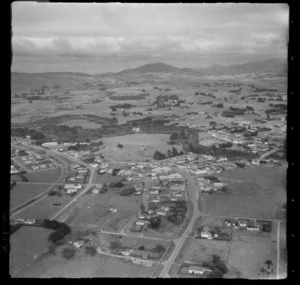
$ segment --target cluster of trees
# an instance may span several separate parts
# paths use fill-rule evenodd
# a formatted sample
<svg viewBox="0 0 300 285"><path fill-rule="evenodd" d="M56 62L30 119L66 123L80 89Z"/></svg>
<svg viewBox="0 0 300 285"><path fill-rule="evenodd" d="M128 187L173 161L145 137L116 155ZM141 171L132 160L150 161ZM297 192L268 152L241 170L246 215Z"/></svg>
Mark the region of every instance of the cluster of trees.
<svg viewBox="0 0 300 285"><path fill-rule="evenodd" d="M69 146L68 149L68 150L81 151L87 151L85 150L96 151L100 149L98 148L104 144L102 143L104 142L100 141L97 143L81 144L77 143L77 144L73 146Z"/></svg>
<svg viewBox="0 0 300 285"><path fill-rule="evenodd" d="M191 143L186 146L186 147L189 152L192 152L198 154L203 154L215 156L221 156L233 159L241 159L243 158L248 159L252 159L256 157L257 157L257 155L252 153L243 151L225 148L216 148L214 145L210 147L201 145L194 145Z"/></svg>
<svg viewBox="0 0 300 285"><path fill-rule="evenodd" d="M218 103L214 105L215 107L219 108L223 108L224 106L224 104L222 103Z"/></svg>
<svg viewBox="0 0 300 285"><path fill-rule="evenodd" d="M208 268L212 270L208 275L208 278L223 278L224 274L226 274L228 270L226 263L223 261L222 261L220 257L216 255L213 255L213 260L210 262L203 262L203 266Z"/></svg>
<svg viewBox="0 0 300 285"><path fill-rule="evenodd" d="M107 184L103 184L101 190L99 192L102 194L106 193L109 189L109 188Z"/></svg>
<svg viewBox="0 0 300 285"><path fill-rule="evenodd" d="M150 227L154 229L158 229L161 223L161 217L159 216L154 216L156 217L152 217L149 222L150 222Z"/></svg>
<svg viewBox="0 0 300 285"><path fill-rule="evenodd" d="M119 193L120 196L128 196L134 193L135 192L135 188L132 186L127 186L129 187L125 187L122 189L121 190Z"/></svg>
<svg viewBox="0 0 300 285"><path fill-rule="evenodd" d="M155 151L154 155L153 156L154 159L157 160L161 160L169 158L174 157L181 155L185 154L184 153L183 151L178 152L178 150L174 147L173 146L172 150L168 150L167 153L168 154L165 154L159 151Z"/></svg>
<svg viewBox="0 0 300 285"><path fill-rule="evenodd" d="M233 143L229 142L227 142L219 144L219 147L222 148L229 148L233 146Z"/></svg>
<svg viewBox="0 0 300 285"><path fill-rule="evenodd" d="M207 175L203 177L205 178L203 179L207 179L214 182L220 182L220 179L215 176L211 175Z"/></svg>
<svg viewBox="0 0 300 285"><path fill-rule="evenodd" d="M172 205L171 203L171 208L169 212L167 217L168 221L176 225L180 225L183 221L187 212L187 206L186 201L175 201Z"/></svg>
<svg viewBox="0 0 300 285"><path fill-rule="evenodd" d="M48 219L44 220L41 226L48 229L52 229L55 231L51 233L50 234L48 238L49 241L55 244L59 241L62 240L65 236L71 232L71 229L67 224L59 222L55 220L46 220Z"/></svg>
<svg viewBox="0 0 300 285"><path fill-rule="evenodd" d="M109 186L112 188L120 188L124 186L125 185L121 182L123 181L118 181L116 182L111 182Z"/></svg>
<svg viewBox="0 0 300 285"><path fill-rule="evenodd" d="M117 145L118 148L123 148L123 145L119 143Z"/></svg>
<svg viewBox="0 0 300 285"><path fill-rule="evenodd" d="M137 106L135 105L134 105L127 103L123 103L125 104L118 104L111 106L110 105L111 110L115 112L116 111L118 110L116 109L129 109Z"/></svg>
<svg viewBox="0 0 300 285"><path fill-rule="evenodd" d="M133 95L125 95L121 96L119 95L113 95L109 96L109 99L116 101L121 100L119 101L128 100L139 100L144 99L150 94L144 93L143 94Z"/></svg>
<svg viewBox="0 0 300 285"><path fill-rule="evenodd" d="M40 140L45 139L45 135L41 132L33 129L28 129L27 127L23 128L17 127L19 128L12 128L11 131L11 136L20 137L25 138L27 136L31 136L29 137L33 140Z"/></svg>

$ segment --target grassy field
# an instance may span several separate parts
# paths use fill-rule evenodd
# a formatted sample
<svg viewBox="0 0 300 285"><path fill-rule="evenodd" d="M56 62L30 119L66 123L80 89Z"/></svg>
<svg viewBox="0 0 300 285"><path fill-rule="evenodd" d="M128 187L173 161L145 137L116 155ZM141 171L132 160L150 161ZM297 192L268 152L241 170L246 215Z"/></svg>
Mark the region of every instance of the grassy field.
<svg viewBox="0 0 300 285"><path fill-rule="evenodd" d="M94 184L104 183L102 184L110 184L112 182L117 182L121 180L122 178L119 176L114 176L107 174L98 174L96 171L93 177L92 182Z"/></svg>
<svg viewBox="0 0 300 285"><path fill-rule="evenodd" d="M148 267L136 265L132 263L125 263L123 259L102 255L99 254L91 258L83 257L76 257L69 261L67 261L58 255L43 259L29 268L20 273L18 277L48 278L58 277L67 278L81 278L104 277L146 277L154 271L154 267Z"/></svg>
<svg viewBox="0 0 300 285"><path fill-rule="evenodd" d="M51 205L54 203L60 203L63 205L67 204L73 197L67 196L60 196L62 197L54 196L47 196L47 197L43 199L39 202L33 205L16 215L14 218L18 219L19 218L26 218L41 219L45 219L51 216L56 212L57 212L62 208L60 207L55 207Z"/></svg>
<svg viewBox="0 0 300 285"><path fill-rule="evenodd" d="M113 160L118 161L129 161L133 160L138 161L144 161L147 159L152 158L155 151L157 150L166 153L168 149L172 149L172 146L168 145L167 142L169 138L169 135L163 134L131 134L133 135L118 136L114 137L104 138L102 140L106 148L102 151L102 155ZM180 152L182 148L181 146L174 145ZM121 149L117 147L118 143L122 144L123 148Z"/></svg>
<svg viewBox="0 0 300 285"><path fill-rule="evenodd" d="M225 241L206 240L202 239L194 239L185 258L185 261L200 263L206 261L211 261L212 257L214 254L219 255L221 259L226 261L228 257L230 249L230 243Z"/></svg>
<svg viewBox="0 0 300 285"><path fill-rule="evenodd" d="M234 172L222 173L222 176L232 179L238 178L239 181L244 180L244 182L234 183L229 184L226 193L221 192L211 195L203 195L206 213L214 215L262 218L276 219L281 218L280 208L286 200L285 179L285 170L282 166L277 168L262 168L238 170Z"/></svg>
<svg viewBox="0 0 300 285"><path fill-rule="evenodd" d="M10 253L10 274L14 277L23 268L27 265L35 261L36 257L40 254L45 250L47 250L47 243L48 245L47 239L49 235L52 231L51 230L35 227L24 226L12 235L10 241L11 250Z"/></svg>
<svg viewBox="0 0 300 285"><path fill-rule="evenodd" d="M231 243L231 248L227 264L229 271L228 278L244 278L255 279L264 278L260 271L262 267L264 267L266 259L271 259L275 265L276 260L276 256L273 248L272 241L269 237L258 234L239 231L240 232L235 232L233 239ZM275 276L273 273L273 279Z"/></svg>
<svg viewBox="0 0 300 285"><path fill-rule="evenodd" d="M104 231L119 232L124 228L135 214L134 212L130 211L122 211L122 210L115 213L112 213L112 214L105 223L102 228Z"/></svg>
<svg viewBox="0 0 300 285"><path fill-rule="evenodd" d="M37 172L27 173L24 175L28 178L29 182L39 182L44 183L42 182L49 183L55 183L59 177L60 175L60 169L50 169L52 170L39 171Z"/></svg>
<svg viewBox="0 0 300 285"><path fill-rule="evenodd" d="M177 226L163 219L162 220L159 228L154 230L149 227L145 230L144 235L145 236L153 237L158 238L168 239L172 239L180 227L181 226Z"/></svg>
<svg viewBox="0 0 300 285"><path fill-rule="evenodd" d="M72 206L68 212L68 217L67 222L75 226L85 227L86 226L90 226L99 228L103 227L104 230L111 231L118 231L118 229L123 227L130 217L138 211L139 207L139 202L141 198L136 196L129 197L125 197L115 196L112 192L108 192L104 194L91 194L85 195L75 204L77 205ZM117 209L116 213L111 212L111 208Z"/></svg>
<svg viewBox="0 0 300 285"><path fill-rule="evenodd" d="M39 184L29 183L23 184L17 184L10 192L10 208L12 209L20 205L21 205L27 201L38 195L47 189L50 186L47 184L43 184L45 185Z"/></svg>
<svg viewBox="0 0 300 285"><path fill-rule="evenodd" d="M163 245L165 249L167 249L170 243L169 241L161 240L153 240L145 238L138 238L121 235L113 234L107 234L101 233L103 234L99 234L99 242L100 246L102 249L109 248L110 244L110 242L114 241L118 241L119 242L125 247L129 247L133 249L137 249L141 246L142 246L146 247L144 248L150 250L154 249L157 244L159 244Z"/></svg>

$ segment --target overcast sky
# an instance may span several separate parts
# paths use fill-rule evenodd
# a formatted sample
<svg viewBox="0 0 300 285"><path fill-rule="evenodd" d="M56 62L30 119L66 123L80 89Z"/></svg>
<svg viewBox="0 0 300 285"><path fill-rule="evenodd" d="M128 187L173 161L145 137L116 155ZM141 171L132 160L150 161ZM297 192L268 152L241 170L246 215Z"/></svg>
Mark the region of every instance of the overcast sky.
<svg viewBox="0 0 300 285"><path fill-rule="evenodd" d="M197 68L216 64L225 65L272 58L286 58L287 54L288 32L288 6L284 4L83 4L69 3L59 4L55 3L13 2L12 7L12 32L13 62L12 71L27 72L70 71L91 73L114 72L152 62L162 62L179 67L188 67Z"/></svg>

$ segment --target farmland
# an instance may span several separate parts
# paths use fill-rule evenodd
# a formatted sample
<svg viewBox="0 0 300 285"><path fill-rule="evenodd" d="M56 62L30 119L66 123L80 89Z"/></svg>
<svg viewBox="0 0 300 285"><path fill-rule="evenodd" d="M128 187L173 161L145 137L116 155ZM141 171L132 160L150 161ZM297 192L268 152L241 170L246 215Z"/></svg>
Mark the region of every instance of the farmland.
<svg viewBox="0 0 300 285"><path fill-rule="evenodd" d="M44 191L50 186L46 184L37 184L25 183L23 184L17 184L13 189L10 194L10 208L12 209L24 203L29 200L38 195Z"/></svg>
<svg viewBox="0 0 300 285"><path fill-rule="evenodd" d="M122 259L99 254L93 257L77 257L72 260L67 261L58 255L46 258L35 264L27 270L19 274L18 277L30 277L51 278L55 277L70 278L80 278L103 277L145 277L150 275L154 268L155 267L146 267L137 265L130 263L125 263L123 259Z"/></svg>
<svg viewBox="0 0 300 285"><path fill-rule="evenodd" d="M242 232L235 232L232 243L227 265L230 273L228 277L233 278L241 277L242 278L257 279L257 277L264 278L261 272L261 268L263 268L265 263L268 259L272 260L274 265L276 261L275 256L275 250L273 246L272 242L270 242L270 237L266 237L262 235L252 233ZM275 277L274 272L273 272L272 276Z"/></svg>
<svg viewBox="0 0 300 285"><path fill-rule="evenodd" d="M49 235L52 231L51 230L35 227L28 226L24 226L11 236L11 250L10 265L11 263L10 274L14 277L16 277L19 271L27 265L35 261L38 255L40 255L43 251L47 250L47 243L48 243L47 239Z"/></svg>
<svg viewBox="0 0 300 285"><path fill-rule="evenodd" d="M244 182L233 183L229 184L225 193L221 192L211 195L204 195L203 200L204 200L206 212L213 215L228 216L253 217L258 218L278 218L278 210L286 200L285 185L285 169L281 167L279 168L267 168L239 170L229 173L223 173L220 176L239 180Z"/></svg>
<svg viewBox="0 0 300 285"><path fill-rule="evenodd" d="M54 213L59 211L61 207L56 207L52 205L56 203L64 205L68 203L72 198L73 197L68 196L64 196L60 197L56 196L48 196L43 199L35 204L34 204L20 213L14 216L14 218L19 219L17 218L30 219L45 219L54 214Z"/></svg>
<svg viewBox="0 0 300 285"><path fill-rule="evenodd" d="M74 226L85 226L89 225L92 227L102 228L108 231L118 231L126 225L126 221L134 214L135 214L139 207L139 197L122 197L116 196L110 192L103 194L89 194L82 197L76 205L72 206L68 213L68 223ZM112 209L116 209L118 211L113 213Z"/></svg>
<svg viewBox="0 0 300 285"><path fill-rule="evenodd" d="M30 182L35 183L33 182L48 183L55 183L59 177L60 175L60 169L51 169L53 170L48 170L35 172L27 173L26 172L25 177L27 177L29 181Z"/></svg>

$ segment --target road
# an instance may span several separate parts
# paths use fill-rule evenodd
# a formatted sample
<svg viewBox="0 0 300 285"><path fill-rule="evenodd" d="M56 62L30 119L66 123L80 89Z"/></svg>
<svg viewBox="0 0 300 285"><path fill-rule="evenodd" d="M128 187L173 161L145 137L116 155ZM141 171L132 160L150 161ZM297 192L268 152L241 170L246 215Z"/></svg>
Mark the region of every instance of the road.
<svg viewBox="0 0 300 285"><path fill-rule="evenodd" d="M273 153L277 152L280 148L276 147L271 150L265 153L258 159L259 161Z"/></svg>
<svg viewBox="0 0 300 285"><path fill-rule="evenodd" d="M38 195L25 202L24 204L20 205L15 208L10 210L10 214L12 218L13 217L23 211L30 207L39 202L46 197L47 197L48 192L56 186L60 184L58 183L33 183L36 184L50 184L50 187L49 187L44 191ZM61 172L59 178L56 180L59 181L64 177L65 173L65 166L61 167L60 166ZM31 182L29 182L17 182L17 184L27 184ZM31 199L32 201L32 203L28 203L30 202Z"/></svg>
<svg viewBox="0 0 300 285"><path fill-rule="evenodd" d="M77 195L68 203L59 211L56 214L50 218L50 220L54 220L55 219L63 212L72 204L75 202L83 195L88 191L93 184L91 183L94 175L95 169L90 169L90 175L88 184L86 184L86 188L84 189Z"/></svg>
<svg viewBox="0 0 300 285"><path fill-rule="evenodd" d="M169 271L176 258L182 247L198 216L199 211L198 210L198 186L197 186L195 177L192 176L182 171L179 171L186 177L187 181L187 191L189 191L189 199L193 204L193 215L187 227L182 235L178 239L174 239L173 241L175 245L175 247L170 257L167 261L163 262L160 263L164 265L164 267L159 276L163 278L170 277L168 274Z"/></svg>

